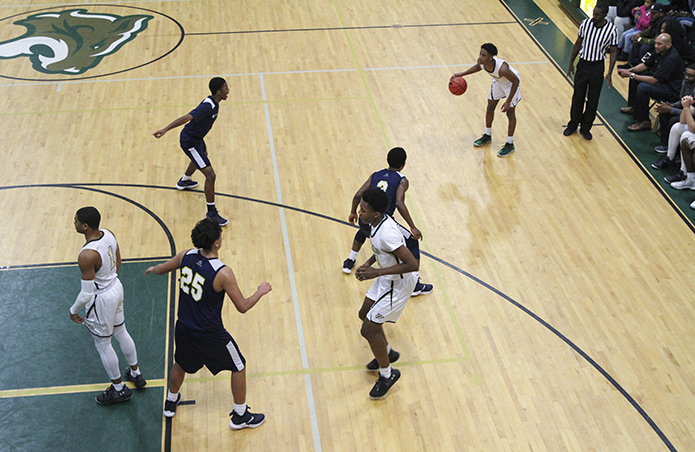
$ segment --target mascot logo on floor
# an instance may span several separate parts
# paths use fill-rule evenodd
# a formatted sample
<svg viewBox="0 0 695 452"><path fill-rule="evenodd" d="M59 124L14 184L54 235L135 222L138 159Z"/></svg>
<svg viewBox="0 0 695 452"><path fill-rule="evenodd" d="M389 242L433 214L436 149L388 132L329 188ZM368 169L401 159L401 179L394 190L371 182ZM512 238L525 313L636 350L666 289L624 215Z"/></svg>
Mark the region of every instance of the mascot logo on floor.
<svg viewBox="0 0 695 452"><path fill-rule="evenodd" d="M7 59L28 56L34 69L42 73L72 75L81 74L98 65L103 58L116 52L147 28L148 21L154 16L144 15L136 15L120 16L112 14L90 13L85 9L72 9L59 12L48 12L35 14L13 23L26 27L27 31L23 36L0 43L0 59Z"/></svg>

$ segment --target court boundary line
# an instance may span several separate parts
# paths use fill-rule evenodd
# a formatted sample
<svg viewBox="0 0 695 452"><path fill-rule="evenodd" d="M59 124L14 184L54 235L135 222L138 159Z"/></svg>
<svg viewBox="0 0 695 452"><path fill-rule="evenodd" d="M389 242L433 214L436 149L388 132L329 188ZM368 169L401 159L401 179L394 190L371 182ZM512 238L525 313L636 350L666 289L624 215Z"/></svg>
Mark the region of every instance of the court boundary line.
<svg viewBox="0 0 695 452"><path fill-rule="evenodd" d="M402 24L362 26L345 26L341 17L339 16L340 27L326 27L306 28L284 29L243 30L222 32L198 32L186 33L186 36L207 36L222 35L245 34L282 33L308 32L321 31L338 31L359 30L412 28L445 27L477 26L492 25L516 25L515 21L476 22L464 23L445 23L400 25Z"/></svg>

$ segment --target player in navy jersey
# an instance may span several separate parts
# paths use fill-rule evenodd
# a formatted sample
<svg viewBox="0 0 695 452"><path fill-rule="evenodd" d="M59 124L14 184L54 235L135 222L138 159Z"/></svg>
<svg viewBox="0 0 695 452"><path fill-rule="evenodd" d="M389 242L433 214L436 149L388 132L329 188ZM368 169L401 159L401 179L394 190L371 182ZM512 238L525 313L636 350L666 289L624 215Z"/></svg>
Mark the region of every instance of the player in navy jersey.
<svg viewBox="0 0 695 452"><path fill-rule="evenodd" d="M190 178L196 169L200 170L206 177L204 189L207 206L207 217L216 221L222 226L226 226L229 221L220 216L215 206L215 192L214 188L216 175L208 157L206 146L204 139L205 135L210 131L218 115L220 101L228 99L229 87L223 78L215 77L209 81L209 87L212 94L205 99L191 112L175 120L164 128L153 133L156 138L160 138L170 130L185 124L180 135L180 145L183 151L191 160L183 176L176 185L177 189L182 190L195 188L199 184Z"/></svg>
<svg viewBox="0 0 695 452"><path fill-rule="evenodd" d="M399 226L406 240L406 244L408 248L419 262L420 255L418 240L422 238L422 234L413 222L405 202L405 193L409 187L408 179L400 173L404 167L408 156L403 148L397 147L390 150L387 156L388 167L372 174L354 196L352 201L351 212L348 219L351 224L356 224L358 220L357 210L364 192L371 187L377 187L388 193L389 203L385 213L392 217L397 209L410 228L410 232L400 224ZM369 225L365 225L360 220L359 224L360 228L354 238L350 255L343 263L343 273L350 274L355 264L357 255L369 234ZM413 296L428 294L433 290L432 284L417 283Z"/></svg>
<svg viewBox="0 0 695 452"><path fill-rule="evenodd" d="M256 428L264 422L265 416L259 413L251 413L246 404L246 362L235 341L224 327L221 314L225 293L229 296L238 311L243 314L253 307L263 296L272 290L270 283L262 282L252 296L245 298L238 285L233 271L218 259L218 253L222 243L222 233L220 225L209 217L198 222L191 233L192 242L196 249L182 251L167 262L150 267L145 271L144 277L151 273L163 274L180 269L180 281L178 319L175 331L175 361L169 377L169 388L164 410L165 417L173 417L181 398L179 391L187 373L195 373L204 365L215 375L222 370L232 371L231 381L234 409L231 414L230 429Z"/></svg>

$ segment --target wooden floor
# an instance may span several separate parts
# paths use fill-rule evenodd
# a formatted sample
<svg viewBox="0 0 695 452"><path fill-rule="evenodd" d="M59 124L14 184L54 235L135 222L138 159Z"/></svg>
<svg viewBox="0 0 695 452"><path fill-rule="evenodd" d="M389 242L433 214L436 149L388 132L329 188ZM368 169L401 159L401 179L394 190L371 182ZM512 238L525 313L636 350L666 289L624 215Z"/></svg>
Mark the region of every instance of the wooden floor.
<svg viewBox="0 0 695 452"><path fill-rule="evenodd" d="M178 451L235 450L242 451L627 451L695 450L695 288L695 245L691 227L624 150L608 126L593 127L594 140L562 136L573 88L513 12L514 1L313 0L302 2L267 0L134 1L112 6L0 0L0 42L22 35L24 27L10 24L34 11L86 8L91 12L153 15L145 32L94 68L77 76L40 74L26 57L0 60L0 100L5 163L0 170L0 265L9 267L74 261L82 238L73 231L74 210L92 204L103 212L103 225L116 232L125 260L170 256L172 239L177 252L190 246L190 229L205 213L203 193L172 190L188 162L178 146L178 129L156 141L151 133L193 109L208 93L207 80L220 74L232 89L206 142L216 172L219 213L228 218L221 258L232 267L246 295L267 279L274 290L245 316L225 306L224 321L248 360L248 404L268 417L260 429L231 432L227 426L232 405L228 372L213 377L206 369L188 378L181 389L185 400L168 430L163 426L163 448ZM423 234L421 276L436 287L431 295L413 298L398 323L385 327L392 346L401 352L402 378L384 401L371 401L367 394L377 376L363 367L372 357L366 341L360 337L357 313L368 285L340 272L355 232L346 223L352 196L370 173L385 166L388 148L399 145L407 149L408 207ZM517 109L516 153L504 160L495 153L505 142L506 118L498 111L490 147L474 148L471 143L481 135L490 78L484 74L469 76L466 95L454 98L445 87L450 75L473 65L483 42L493 42L521 74L522 101ZM558 27L557 39L574 39L576 31L553 0L535 1ZM78 184L82 189L60 188L50 184ZM626 81L616 78L618 89L625 91ZM368 259L366 246L357 260Z"/></svg>

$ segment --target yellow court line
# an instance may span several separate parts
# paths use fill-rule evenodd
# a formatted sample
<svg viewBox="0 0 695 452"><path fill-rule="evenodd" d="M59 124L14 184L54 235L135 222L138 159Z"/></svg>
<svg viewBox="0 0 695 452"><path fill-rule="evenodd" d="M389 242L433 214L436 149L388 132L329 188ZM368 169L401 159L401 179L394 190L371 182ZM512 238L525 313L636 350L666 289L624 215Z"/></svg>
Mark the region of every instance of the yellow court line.
<svg viewBox="0 0 695 452"><path fill-rule="evenodd" d="M198 104L192 105L160 106L136 107L127 107L77 110L43 111L22 112L0 113L0 117L5 116L9 117L16 116L30 115L61 114L100 112L125 111L161 109L194 109ZM332 101L359 100L367 100L370 98L365 96L360 97L356 97L318 98L312 99L285 100L230 102L226 105L242 105L265 104L302 103Z"/></svg>
<svg viewBox="0 0 695 452"><path fill-rule="evenodd" d="M69 394L102 391L107 383L99 383L97 384L81 385L61 386L34 388L13 389L0 391L0 399L49 395ZM353 366L313 369L300 369L284 371L256 373L248 375L248 378L260 378L282 376L297 376L309 374L315 374L350 371L360 371L365 370L364 366ZM431 365L464 362L471 361L467 354L463 357L405 362L399 362L398 367L405 367L423 365ZM229 380L229 374L226 373L215 376L203 377L187 377L184 383L196 383L223 380ZM151 388L166 387L166 378L161 379L147 380L147 388ZM129 382L125 382L131 388L135 387Z"/></svg>
<svg viewBox="0 0 695 452"><path fill-rule="evenodd" d="M63 386L35 388L28 388L5 390L0 391L0 399L48 395L71 394L75 393L96 392L104 390L104 386L110 383L98 383L98 384ZM147 387L161 387L165 386L166 381L163 379L147 380ZM131 382L124 383L131 389L135 388Z"/></svg>
<svg viewBox="0 0 695 452"><path fill-rule="evenodd" d="M377 107L372 93L364 73L364 70L359 60L349 35L348 30L342 30L356 65L359 74L362 81L378 123L387 145L387 147L390 147L390 142L382 119ZM339 10L335 0L332 0L333 6L341 26L345 28L345 24Z"/></svg>

